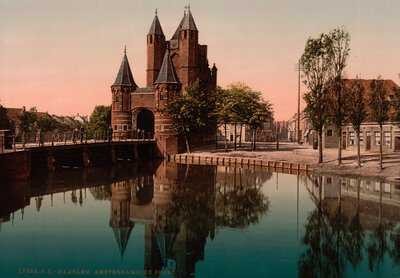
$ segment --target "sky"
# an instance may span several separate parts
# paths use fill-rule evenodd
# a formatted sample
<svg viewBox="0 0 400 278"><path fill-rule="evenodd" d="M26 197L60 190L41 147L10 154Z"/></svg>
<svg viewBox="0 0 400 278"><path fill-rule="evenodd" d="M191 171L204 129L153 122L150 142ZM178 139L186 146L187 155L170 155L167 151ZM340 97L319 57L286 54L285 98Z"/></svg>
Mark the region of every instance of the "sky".
<svg viewBox="0 0 400 278"><path fill-rule="evenodd" d="M61 115L90 114L95 105L111 103L110 85L114 82L122 57L125 44L128 56L136 83L140 86L145 86L146 56L146 35L153 19L156 7L166 38L171 37L183 15L184 7L189 2L174 0L63 0L0 0L0 103L7 107L37 106L38 110ZM399 84L400 62L400 16L400 0L250 0L193 0L189 3L199 31L199 42L208 45L209 65L215 62L218 68L218 84L224 86L236 82L243 82L263 93L263 97L273 103L276 119L283 120L290 118L297 110L297 79L296 64L303 51L306 39L342 26L351 34L351 54L346 72L347 77L375 78L379 75L386 79L392 79Z"/></svg>

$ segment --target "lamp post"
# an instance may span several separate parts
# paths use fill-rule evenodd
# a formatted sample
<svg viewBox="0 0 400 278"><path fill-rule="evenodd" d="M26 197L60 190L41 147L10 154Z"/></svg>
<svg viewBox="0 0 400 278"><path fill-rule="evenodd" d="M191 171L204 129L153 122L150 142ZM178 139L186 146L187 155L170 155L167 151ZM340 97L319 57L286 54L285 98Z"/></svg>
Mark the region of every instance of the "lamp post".
<svg viewBox="0 0 400 278"><path fill-rule="evenodd" d="M297 119L296 130L295 134L296 134L297 143L300 144L301 140L300 125L300 117L301 111L300 107L301 95L301 73L302 69L301 65L300 60L299 60L296 66L296 70L298 73L298 83L297 102Z"/></svg>

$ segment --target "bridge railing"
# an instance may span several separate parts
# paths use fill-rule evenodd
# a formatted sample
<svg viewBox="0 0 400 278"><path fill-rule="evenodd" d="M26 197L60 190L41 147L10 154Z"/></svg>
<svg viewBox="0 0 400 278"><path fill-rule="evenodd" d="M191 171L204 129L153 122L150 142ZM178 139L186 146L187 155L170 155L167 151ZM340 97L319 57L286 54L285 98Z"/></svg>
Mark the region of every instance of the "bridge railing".
<svg viewBox="0 0 400 278"><path fill-rule="evenodd" d="M39 132L41 131L31 132L23 132L18 135L17 136L10 132L5 132L5 136L3 144L3 148L8 151L16 151L22 149L36 147L79 144L98 143L104 142L127 141L137 140L140 141L150 141L154 139L154 133L141 131L130 132L127 137L126 133L123 135L116 132L112 134L109 132L102 132L100 131L91 133L83 131L73 131Z"/></svg>

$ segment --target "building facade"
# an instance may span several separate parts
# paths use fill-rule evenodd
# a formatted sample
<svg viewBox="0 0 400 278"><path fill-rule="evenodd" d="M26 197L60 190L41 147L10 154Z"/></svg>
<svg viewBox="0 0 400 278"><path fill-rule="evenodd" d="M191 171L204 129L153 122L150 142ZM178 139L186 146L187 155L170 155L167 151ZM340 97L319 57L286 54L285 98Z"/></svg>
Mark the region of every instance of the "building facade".
<svg viewBox="0 0 400 278"><path fill-rule="evenodd" d="M184 93L190 87L196 85L205 88L207 92L214 92L217 84L217 69L215 65L209 67L207 55L207 45L199 44L199 33L192 14L188 7L171 40L166 40L157 13L154 18L147 36L147 57L146 86L141 88L136 84L125 52L115 82L111 87L112 95L112 120L113 136L119 138L130 138L138 132L145 136L155 136L159 145L160 153L177 153L181 145L179 136L172 131L172 124L168 116L161 112L167 103L177 96ZM210 133L200 137L204 140L199 144L215 139L216 128L207 127Z"/></svg>
<svg viewBox="0 0 400 278"><path fill-rule="evenodd" d="M361 151L378 151L381 143L380 134L380 128L377 122L372 121L367 107L367 117L361 126L360 141ZM400 123L389 120L383 124L383 151L400 151ZM357 146L356 132L350 123L345 123L342 127L342 149L355 149ZM339 144L337 129L332 125L328 125L324 127L323 136L323 148L338 148ZM302 134L302 139L305 144L315 145L319 138L309 122L304 115L301 119L300 129L305 131ZM390 101L393 100L395 92L400 89L398 85L391 80L382 80L384 88ZM375 80L359 80L364 88L365 103L369 99L372 92L371 85ZM351 86L357 80L351 79L347 79L344 81L346 86ZM389 109L388 114L390 116L394 112ZM294 124L292 124L292 134L294 134Z"/></svg>

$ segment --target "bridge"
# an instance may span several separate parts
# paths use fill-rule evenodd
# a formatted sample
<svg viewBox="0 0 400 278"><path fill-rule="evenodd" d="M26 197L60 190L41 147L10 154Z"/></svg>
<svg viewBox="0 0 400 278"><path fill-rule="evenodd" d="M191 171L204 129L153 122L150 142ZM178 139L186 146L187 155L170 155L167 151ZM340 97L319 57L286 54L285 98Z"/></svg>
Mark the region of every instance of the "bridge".
<svg viewBox="0 0 400 278"><path fill-rule="evenodd" d="M52 134L52 136L39 136L39 140L22 142L14 137L7 138L5 132L0 132L0 179L28 179L33 171L41 169L46 169L52 171L58 168L81 168L113 164L122 160L127 161L144 160L148 160L160 157L157 151L155 139L151 136L142 134L133 139L112 138L107 136L99 137L95 137L90 139L86 136L69 137L64 134Z"/></svg>

